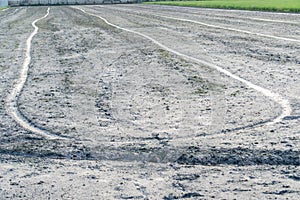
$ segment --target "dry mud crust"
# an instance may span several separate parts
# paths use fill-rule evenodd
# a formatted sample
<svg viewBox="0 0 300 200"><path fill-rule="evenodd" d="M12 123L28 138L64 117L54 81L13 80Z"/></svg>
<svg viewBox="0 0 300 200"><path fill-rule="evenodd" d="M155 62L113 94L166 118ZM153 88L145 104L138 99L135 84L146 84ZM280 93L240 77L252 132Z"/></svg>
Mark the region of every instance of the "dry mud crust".
<svg viewBox="0 0 300 200"><path fill-rule="evenodd" d="M212 128L216 132L227 129L231 129L268 120L272 117L263 106L272 106L272 102L264 104L258 111L253 108L266 101L265 97L255 92L223 79L214 71L206 67L190 63L154 46L148 41L107 26L100 20L69 8L59 9L53 8L51 12L53 16L64 16L69 17L70 25L59 25L60 18L51 16L42 22L38 23L41 29L33 45L33 62L23 94L20 99L20 109L27 116L46 128L56 133L71 137L101 142L120 141L131 141L152 138L159 134L172 138L201 135L207 133ZM224 101L236 101L240 98L235 107L229 106L220 114L224 116L227 111L238 113L243 107L248 106L247 110L237 116L240 120L230 118L231 123L224 123L225 127L215 127L212 117L216 116L220 108L226 106ZM263 113L254 121L255 113L246 112L258 112ZM254 116L250 120L242 116ZM225 90L233 94L226 96ZM279 111L274 110L274 116ZM198 117L202 119L199 124Z"/></svg>
<svg viewBox="0 0 300 200"><path fill-rule="evenodd" d="M282 112L280 106L263 95L205 66L185 60L164 50L143 38L109 26L101 20L69 7L52 7L47 18L37 23L40 28L32 43L32 60L27 81L19 100L19 106L22 113L35 124L47 130L69 137L69 140L47 140L25 130L13 121L5 111L5 97L13 86L23 60L25 41L32 30L31 22L46 13L46 7L27 7L1 21L1 37L8 33L9 39L0 53L10 58L1 57L1 116L1 139L0 196L9 199L88 199L179 199L183 198L206 199L285 198L296 199L299 194L299 134L299 116L300 111L297 86L299 79L297 45L243 34L200 27L194 24L165 19L155 16L147 9L134 5L126 6L83 7L87 12L101 15L120 26L140 31L179 51L194 57L215 63L251 81L283 94L290 100L294 114L279 123L264 127L264 123L272 120ZM232 14L230 25L236 28L240 22L235 22L236 15ZM190 14L190 9L183 15L194 20L201 18ZM169 11L164 14L179 16L178 10ZM214 17L207 12L208 23L214 23ZM262 26L263 22L257 20L250 26ZM298 37L287 31L286 37Z"/></svg>
<svg viewBox="0 0 300 200"><path fill-rule="evenodd" d="M237 199L241 198L252 199L268 199L272 198L283 199L296 199L299 194L297 183L299 179L299 167L279 165L239 166L230 165L226 166L222 165L216 166L190 165L168 164L133 162L112 161L56 160L25 158L14 158L3 156L2 158L0 179L1 183L0 193L3 199L39 199L43 198L58 199L190 199Z"/></svg>
<svg viewBox="0 0 300 200"><path fill-rule="evenodd" d="M148 41L109 27L100 20L75 10L66 9L60 10L53 8L52 15L70 15L70 25L60 26L55 20L61 20L52 16L40 23L41 31L34 45L34 64L31 69L27 84L31 87L25 87L24 92L20 100L20 107L23 113L53 131L72 137L80 137L85 140L120 140L125 137L134 138L148 138L155 134L166 134L175 137L195 136L207 133L210 128L215 125L212 118L219 114L225 117L224 127L216 127L215 132L251 125L270 120L281 112L272 101L267 101L267 98L256 92L241 86L236 82L221 76L211 69L184 61L154 46ZM39 106L39 111L29 109ZM201 118L200 125L197 117ZM225 114L232 111L232 115ZM43 60L44 56L50 59ZM35 103L34 107L28 105ZM273 107L272 111L267 107Z"/></svg>

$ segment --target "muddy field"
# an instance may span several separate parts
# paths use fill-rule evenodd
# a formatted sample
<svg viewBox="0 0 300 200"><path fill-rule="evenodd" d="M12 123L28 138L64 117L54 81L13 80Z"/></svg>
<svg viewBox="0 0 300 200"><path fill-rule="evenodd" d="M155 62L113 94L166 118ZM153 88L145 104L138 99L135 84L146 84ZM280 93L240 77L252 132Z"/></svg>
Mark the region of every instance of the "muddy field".
<svg viewBox="0 0 300 200"><path fill-rule="evenodd" d="M143 5L107 5L97 6L14 7L0 12L0 199L227 199L299 199L300 193L300 143L299 139L300 129L300 14L290 14L186 8Z"/></svg>

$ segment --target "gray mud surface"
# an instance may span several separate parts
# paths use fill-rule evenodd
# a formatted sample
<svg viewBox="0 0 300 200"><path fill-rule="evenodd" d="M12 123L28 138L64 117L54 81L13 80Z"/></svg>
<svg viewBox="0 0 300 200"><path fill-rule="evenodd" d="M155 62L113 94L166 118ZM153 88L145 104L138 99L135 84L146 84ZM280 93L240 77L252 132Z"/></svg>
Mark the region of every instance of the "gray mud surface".
<svg viewBox="0 0 300 200"><path fill-rule="evenodd" d="M27 7L11 8L0 13L0 199L221 199L300 199L300 143L299 139L300 129L300 14L290 14L186 8L143 5L108 5L103 6L80 6L88 13L99 15L116 25L148 35L162 44L181 53L219 66L255 84L281 95L290 102L292 113L277 124L268 124L283 112L281 106L263 94L207 66L187 60L163 49L143 37L109 26L102 20L71 7L60 6L52 7L48 17L38 22L39 31L32 41L31 61L27 80L17 102L21 114L33 125L63 138L50 140L25 129L12 119L6 109L6 99L18 79L25 56L26 41L33 29L30 23L46 14L47 7ZM164 16L202 22L208 24L297 40L293 42L223 29L162 17Z"/></svg>

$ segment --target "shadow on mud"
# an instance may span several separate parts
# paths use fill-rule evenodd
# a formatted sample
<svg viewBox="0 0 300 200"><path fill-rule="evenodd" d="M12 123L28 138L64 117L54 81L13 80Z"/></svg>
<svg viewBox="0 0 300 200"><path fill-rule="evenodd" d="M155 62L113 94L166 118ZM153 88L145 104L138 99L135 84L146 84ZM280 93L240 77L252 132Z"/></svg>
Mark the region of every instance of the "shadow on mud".
<svg viewBox="0 0 300 200"><path fill-rule="evenodd" d="M105 150L98 152L97 154L91 153L95 159L106 160L133 161L164 163L176 163L186 165L237 165L241 166L258 165L300 165L300 160L299 158L300 152L289 150L285 151L281 150L257 150L242 148L220 148L202 149L198 147L191 146L184 149L160 148L143 148L145 147L138 148L132 147L128 148Z"/></svg>
<svg viewBox="0 0 300 200"><path fill-rule="evenodd" d="M131 162L173 163L176 163L184 165L205 165L209 166L224 165L236 165L240 166L261 165L289 165L300 166L300 151L286 150L269 150L238 148L201 148L194 146L177 148L164 146L160 147L151 147L134 144L118 147L100 147L90 148L78 142L63 143L59 141L52 141L40 139L31 139L8 145L0 145L0 154L22 157L49 158L54 159L92 160L105 160Z"/></svg>
<svg viewBox="0 0 300 200"><path fill-rule="evenodd" d="M27 157L38 158L65 159L84 160L91 159L90 152L89 148L77 141L67 140L63 141L57 140L48 140L36 137L26 136L20 136L17 138L12 138L5 140L0 140L0 156L3 155L16 156L19 158Z"/></svg>
<svg viewBox="0 0 300 200"><path fill-rule="evenodd" d="M257 150L241 148L231 148L212 149L202 150L196 147L189 147L186 152L179 157L176 162L181 164L198 165L238 165L242 166L251 165L300 165L299 151L285 150L287 151L281 150Z"/></svg>

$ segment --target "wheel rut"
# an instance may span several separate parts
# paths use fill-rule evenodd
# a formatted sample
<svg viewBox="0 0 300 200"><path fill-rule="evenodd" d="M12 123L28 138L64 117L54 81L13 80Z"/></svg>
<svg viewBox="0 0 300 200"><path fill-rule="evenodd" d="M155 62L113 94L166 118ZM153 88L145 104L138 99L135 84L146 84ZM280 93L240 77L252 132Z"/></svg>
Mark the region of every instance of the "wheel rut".
<svg viewBox="0 0 300 200"><path fill-rule="evenodd" d="M47 18L50 12L50 6L47 10L47 12L44 16L37 19L32 22L32 25L34 29L35 30L31 33L26 42L26 50L25 57L22 68L21 67L20 75L14 87L11 92L8 96L6 100L6 109L8 114L21 126L27 130L44 137L48 139L66 139L66 137L59 136L59 135L47 130L46 129L41 127L33 122L25 116L22 113L19 109L18 101L28 77L28 72L31 61L31 51L32 41L34 37L38 32L39 29L36 23L43 19Z"/></svg>
<svg viewBox="0 0 300 200"><path fill-rule="evenodd" d="M167 51L178 56L190 61L195 62L202 65L207 66L218 71L223 74L246 85L247 87L255 90L259 92L273 101L277 103L281 106L282 110L281 114L273 119L273 120L265 122L264 124L266 125L270 125L275 124L282 121L286 117L291 115L292 111L289 101L279 94L265 88L257 85L236 75L225 69L219 66L209 62L190 56L177 51L165 45L151 37L140 32L133 30L121 27L117 25L110 22L102 16L87 12L86 11L82 9L77 7L72 7L79 10L88 15L96 17L101 19L107 24L117 29L131 33L142 37L154 43L154 44ZM259 125L261 126L260 122Z"/></svg>

